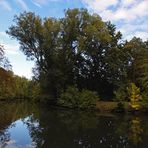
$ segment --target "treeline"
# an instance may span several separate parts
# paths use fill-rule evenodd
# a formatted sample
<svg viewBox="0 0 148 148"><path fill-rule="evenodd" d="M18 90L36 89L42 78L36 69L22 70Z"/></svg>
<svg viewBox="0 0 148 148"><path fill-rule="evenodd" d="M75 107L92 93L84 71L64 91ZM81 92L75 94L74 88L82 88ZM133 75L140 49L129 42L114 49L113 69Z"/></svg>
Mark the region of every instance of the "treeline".
<svg viewBox="0 0 148 148"><path fill-rule="evenodd" d="M5 100L22 99L37 99L37 97L39 97L40 92L40 88L38 83L32 80L29 80L24 77L20 77L16 75L12 72L12 67L10 63L6 57L5 55L3 46L0 46L0 100Z"/></svg>
<svg viewBox="0 0 148 148"><path fill-rule="evenodd" d="M21 77L13 74L13 72L9 70L5 70L4 68L0 68L0 100L13 100L18 99L33 100L37 100L40 94L40 89L37 83L32 80L29 80L24 77Z"/></svg>
<svg viewBox="0 0 148 148"><path fill-rule="evenodd" d="M148 97L148 41L142 41L142 39L134 37L129 41L122 39L122 35L120 31L117 31L115 25L111 24L111 22L104 22L98 14L91 14L85 9L68 9L65 13L65 17L57 19L49 17L43 19L31 12L24 12L14 18L15 24L11 26L7 32L11 37L17 39L21 45L20 49L26 56L28 60L34 60L36 64L34 71L34 79L40 83L41 89L41 93L50 98L59 98L63 92L69 91L69 95L74 89L80 92L84 90L95 91L102 100L113 100L113 98L122 101L129 101L129 98L133 97L135 102L140 100L142 97L147 103ZM90 95L90 91L86 93Z"/></svg>

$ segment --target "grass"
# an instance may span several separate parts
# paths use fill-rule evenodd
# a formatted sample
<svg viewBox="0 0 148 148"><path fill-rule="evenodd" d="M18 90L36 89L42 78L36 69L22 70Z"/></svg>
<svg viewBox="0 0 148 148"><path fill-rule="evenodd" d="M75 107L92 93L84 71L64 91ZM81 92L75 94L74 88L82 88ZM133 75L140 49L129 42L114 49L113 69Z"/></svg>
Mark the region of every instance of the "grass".
<svg viewBox="0 0 148 148"><path fill-rule="evenodd" d="M96 105L97 109L101 110L99 111L102 112L110 112L116 108L117 106L117 102L107 101L98 101ZM128 112L129 108L129 103L127 102L125 102L125 110L127 110Z"/></svg>

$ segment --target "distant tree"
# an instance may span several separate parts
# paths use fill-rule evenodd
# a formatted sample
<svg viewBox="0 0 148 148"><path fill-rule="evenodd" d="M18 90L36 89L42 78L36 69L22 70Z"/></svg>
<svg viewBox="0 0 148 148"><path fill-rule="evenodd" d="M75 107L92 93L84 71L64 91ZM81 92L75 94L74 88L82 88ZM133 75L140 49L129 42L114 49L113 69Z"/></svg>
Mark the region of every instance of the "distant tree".
<svg viewBox="0 0 148 148"><path fill-rule="evenodd" d="M15 82L14 81L15 87L15 91L14 89L15 95L15 97L19 99L27 99L29 96L29 82L30 84L29 80L24 77L16 76L13 77Z"/></svg>
<svg viewBox="0 0 148 148"><path fill-rule="evenodd" d="M10 63L6 57L4 52L4 48L1 44L0 46L0 99L8 98L9 96L12 97L13 97L14 93L13 92L13 86L14 88L13 81L13 77L12 79L13 72L11 71L11 67L12 68Z"/></svg>
<svg viewBox="0 0 148 148"><path fill-rule="evenodd" d="M12 71L8 71L3 68L0 68L0 99L8 99L8 98L10 99L14 97L14 88L15 90L14 83L13 75Z"/></svg>
<svg viewBox="0 0 148 148"><path fill-rule="evenodd" d="M129 60L128 73L128 79L138 85L140 88L143 99L143 105L146 107L148 103L148 84L148 41L142 41L142 39L134 37L128 43L127 41L124 47L128 53L129 57L128 62Z"/></svg>
<svg viewBox="0 0 148 148"><path fill-rule="evenodd" d="M20 99L25 99L29 98L34 99L35 97L38 98L40 93L40 87L38 82L33 83L33 81L27 79L27 78L14 75L14 73L12 71L12 67L9 61L6 57L5 55L3 46L0 45L0 99L15 99L13 98Z"/></svg>
<svg viewBox="0 0 148 148"><path fill-rule="evenodd" d="M5 57L4 48L1 44L0 46L0 67L6 69L7 70L11 70L11 68L12 68L10 63L8 59Z"/></svg>

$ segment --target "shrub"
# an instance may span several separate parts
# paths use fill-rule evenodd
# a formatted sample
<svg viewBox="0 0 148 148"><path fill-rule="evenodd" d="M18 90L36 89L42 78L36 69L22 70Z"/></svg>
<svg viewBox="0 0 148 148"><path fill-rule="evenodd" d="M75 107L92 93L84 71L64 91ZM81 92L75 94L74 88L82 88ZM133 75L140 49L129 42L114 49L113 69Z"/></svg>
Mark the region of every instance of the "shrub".
<svg viewBox="0 0 148 148"><path fill-rule="evenodd" d="M127 96L126 87L120 86L122 87L120 87L115 91L114 92L115 97L115 101L122 102L126 100Z"/></svg>
<svg viewBox="0 0 148 148"><path fill-rule="evenodd" d="M82 92L80 92L79 104L79 108L94 108L96 106L96 102L98 99L98 97L96 93L88 90L82 90Z"/></svg>
<svg viewBox="0 0 148 148"><path fill-rule="evenodd" d="M127 88L126 90L127 85L123 85L123 83L115 92L114 90L115 99L114 100L118 102L117 105L116 109L114 109L118 112L124 112L125 110L125 101L126 101L128 97L127 92Z"/></svg>
<svg viewBox="0 0 148 148"><path fill-rule="evenodd" d="M140 94L140 88L139 88L133 83L131 83L129 88L128 89L129 96L130 102L130 106L135 110L139 110L141 108L141 104L140 101L142 100L142 96Z"/></svg>
<svg viewBox="0 0 148 148"><path fill-rule="evenodd" d="M98 98L98 97L95 92L94 92L87 90L82 90L81 92L79 91L78 90L76 87L70 87L63 93L62 93L58 101L58 102L60 105L68 107L73 108L88 109L93 108L96 106L96 102Z"/></svg>
<svg viewBox="0 0 148 148"><path fill-rule="evenodd" d="M79 92L77 88L73 87L69 87L65 92L61 94L59 99L58 103L64 106L71 107L77 107L78 105L79 96Z"/></svg>

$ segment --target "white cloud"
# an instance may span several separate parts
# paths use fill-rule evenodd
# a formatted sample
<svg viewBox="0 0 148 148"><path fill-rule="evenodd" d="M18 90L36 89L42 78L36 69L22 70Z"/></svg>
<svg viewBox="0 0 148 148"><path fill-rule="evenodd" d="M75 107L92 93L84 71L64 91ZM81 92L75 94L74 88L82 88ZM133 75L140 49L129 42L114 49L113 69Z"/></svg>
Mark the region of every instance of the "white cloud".
<svg viewBox="0 0 148 148"><path fill-rule="evenodd" d="M127 34L130 32L136 32L137 30L141 30L139 31L144 30L147 32L148 26L147 28L148 24L148 20L143 23L140 23L140 25L137 23L138 24L134 23L123 23L125 24L120 27L119 28L122 33Z"/></svg>
<svg viewBox="0 0 148 148"><path fill-rule="evenodd" d="M1 43L1 44L4 48L5 49L5 53L8 55L15 55L19 54L19 45L17 44L11 44Z"/></svg>
<svg viewBox="0 0 148 148"><path fill-rule="evenodd" d="M40 3L39 5L39 3L32 0L32 3L38 7L41 8L42 7Z"/></svg>
<svg viewBox="0 0 148 148"><path fill-rule="evenodd" d="M137 32L136 31L134 35L143 39L143 40L147 40L148 38L148 32L144 32L140 31L142 32L138 31Z"/></svg>
<svg viewBox="0 0 148 148"><path fill-rule="evenodd" d="M97 12L103 11L107 9L108 7L112 6L117 5L118 1L119 0L83 0L84 3L91 9L92 9Z"/></svg>
<svg viewBox="0 0 148 148"><path fill-rule="evenodd" d="M2 37L7 38L8 36L5 32L1 31L0 33L0 37Z"/></svg>
<svg viewBox="0 0 148 148"><path fill-rule="evenodd" d="M8 54L13 54L14 55L19 54L19 45L11 44L4 44L5 52Z"/></svg>
<svg viewBox="0 0 148 148"><path fill-rule="evenodd" d="M6 57L8 57L9 60L12 65L13 72L17 75L22 76L24 76L30 79L32 75L32 67L34 67L34 62L32 61L26 61L26 57L19 49L19 44L15 44L11 43L13 44L8 43L10 44L4 43L2 44L1 42L0 44L4 46Z"/></svg>
<svg viewBox="0 0 148 148"><path fill-rule="evenodd" d="M124 7L128 7L136 3L137 0L122 0L121 2Z"/></svg>
<svg viewBox="0 0 148 148"><path fill-rule="evenodd" d="M18 54L19 50L19 44L11 42L11 40L10 40L8 35L4 32L0 32L0 45L2 45L4 47L5 51L5 53L11 55L11 54L14 55Z"/></svg>
<svg viewBox="0 0 148 148"><path fill-rule="evenodd" d="M0 0L0 6L4 9L8 11L11 11L12 9L9 3L5 0Z"/></svg>
<svg viewBox="0 0 148 148"><path fill-rule="evenodd" d="M102 17L105 19L109 19L114 21L117 20L121 19L130 20L137 19L135 18L140 17L148 15L148 0L115 0L83 0L84 4L90 9L95 12L103 15ZM110 17L111 16L113 17Z"/></svg>
<svg viewBox="0 0 148 148"><path fill-rule="evenodd" d="M15 144L17 142L15 140L12 140L5 142L7 145Z"/></svg>
<svg viewBox="0 0 148 148"><path fill-rule="evenodd" d="M26 3L22 0L16 0L16 2L23 8L21 9L28 10L28 7Z"/></svg>
<svg viewBox="0 0 148 148"><path fill-rule="evenodd" d="M61 0L33 0L33 3L37 6L41 7L41 5L44 5L50 2L57 2Z"/></svg>
<svg viewBox="0 0 148 148"><path fill-rule="evenodd" d="M148 33L146 32L144 32L140 31L142 32L138 31L127 35L126 38L128 41L130 40L135 36L139 38L143 39L143 41L146 41L148 38Z"/></svg>
<svg viewBox="0 0 148 148"><path fill-rule="evenodd" d="M148 16L148 0L82 0L83 2L87 7L90 11L97 13L104 19L102 20L108 21L108 20L112 21L112 23L116 24L119 30L121 29L122 34L123 32L124 37L129 37L129 34L135 35L140 37L145 40L147 35L148 29L148 20L147 22Z"/></svg>
<svg viewBox="0 0 148 148"><path fill-rule="evenodd" d="M131 8L132 9L128 11L131 12L133 16L134 15L141 17L147 15L148 15L148 0L144 0L138 3L137 4L136 6Z"/></svg>

